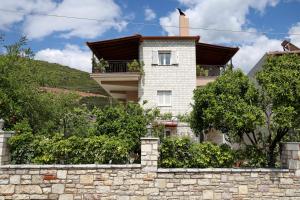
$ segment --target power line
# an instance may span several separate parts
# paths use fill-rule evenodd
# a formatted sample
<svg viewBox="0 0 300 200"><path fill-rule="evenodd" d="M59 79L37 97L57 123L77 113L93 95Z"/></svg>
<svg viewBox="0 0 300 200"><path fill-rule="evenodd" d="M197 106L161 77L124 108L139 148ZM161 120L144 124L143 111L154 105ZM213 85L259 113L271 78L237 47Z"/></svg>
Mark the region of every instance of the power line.
<svg viewBox="0 0 300 200"><path fill-rule="evenodd" d="M116 23L111 21L98 19L94 18L89 18L72 16L58 15L53 14L35 13L32 12L28 13L24 11L11 10L5 9L0 9L0 11L5 12L15 13L29 15L47 16L52 17L63 18L79 20L85 20L101 22L105 22ZM249 31L238 30L222 29L209 28L201 27L188 27L189 29L196 30L212 31L221 32L241 33L260 34L279 35L285 35L288 33L280 32L271 32L267 31L263 32ZM159 26L167 28L180 28L179 26L171 25L160 25L156 23L148 23L140 22L128 21L127 23L135 25L157 26ZM289 33L289 35L293 35L300 36L300 33Z"/></svg>

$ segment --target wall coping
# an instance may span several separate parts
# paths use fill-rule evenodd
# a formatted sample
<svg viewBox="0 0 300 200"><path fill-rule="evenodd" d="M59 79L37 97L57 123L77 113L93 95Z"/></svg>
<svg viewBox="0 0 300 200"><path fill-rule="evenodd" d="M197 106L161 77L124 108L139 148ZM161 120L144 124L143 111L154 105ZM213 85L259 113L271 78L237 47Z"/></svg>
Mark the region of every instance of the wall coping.
<svg viewBox="0 0 300 200"><path fill-rule="evenodd" d="M173 173L171 172L178 173L186 172L197 173L221 173L225 172L232 173L241 173L246 172L244 173L255 172L279 172L286 173L291 171L288 169L269 168L158 168L157 172L162 173Z"/></svg>
<svg viewBox="0 0 300 200"><path fill-rule="evenodd" d="M151 137L143 137L139 139L143 140L159 140L159 138Z"/></svg>
<svg viewBox="0 0 300 200"><path fill-rule="evenodd" d="M300 142L280 142L283 144L300 144Z"/></svg>
<svg viewBox="0 0 300 200"><path fill-rule="evenodd" d="M0 169L130 169L141 168L141 164L127 164L121 165L123 164L117 165L118 164L114 165L115 164L110 165L98 164L91 164L73 165L33 165L27 164L29 165L0 165Z"/></svg>

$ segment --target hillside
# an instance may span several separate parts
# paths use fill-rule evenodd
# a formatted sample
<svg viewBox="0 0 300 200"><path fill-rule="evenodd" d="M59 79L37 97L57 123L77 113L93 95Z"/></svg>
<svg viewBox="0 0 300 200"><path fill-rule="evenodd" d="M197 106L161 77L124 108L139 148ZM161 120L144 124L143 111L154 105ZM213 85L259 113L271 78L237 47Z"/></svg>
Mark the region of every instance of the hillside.
<svg viewBox="0 0 300 200"><path fill-rule="evenodd" d="M34 60L35 64L37 68L37 76L39 77L40 85L44 87L52 87L66 89L70 90L74 90L93 93L106 95L106 93L102 87L95 81L89 77L89 73L85 72L55 63L51 63L44 61Z"/></svg>

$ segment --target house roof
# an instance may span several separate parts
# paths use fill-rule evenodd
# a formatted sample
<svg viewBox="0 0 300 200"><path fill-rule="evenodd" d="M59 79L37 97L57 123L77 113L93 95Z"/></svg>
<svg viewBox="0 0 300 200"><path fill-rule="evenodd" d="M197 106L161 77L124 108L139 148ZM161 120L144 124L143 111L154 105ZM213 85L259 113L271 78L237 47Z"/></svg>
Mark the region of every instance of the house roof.
<svg viewBox="0 0 300 200"><path fill-rule="evenodd" d="M197 53L196 59L196 63L202 65L223 65L227 64L230 60L236 53L239 49L240 48L234 47L236 48L223 46L218 45L214 45L205 43L197 43L196 46L196 55Z"/></svg>
<svg viewBox="0 0 300 200"><path fill-rule="evenodd" d="M106 60L131 60L139 58L139 44L145 40L191 40L195 41L196 45L196 60L197 64L204 65L225 65L234 55L238 50L238 48L234 48L216 45L201 43L199 43L200 36L149 36L135 35L131 36L114 39L101 41L91 42L86 43L98 59L103 58Z"/></svg>

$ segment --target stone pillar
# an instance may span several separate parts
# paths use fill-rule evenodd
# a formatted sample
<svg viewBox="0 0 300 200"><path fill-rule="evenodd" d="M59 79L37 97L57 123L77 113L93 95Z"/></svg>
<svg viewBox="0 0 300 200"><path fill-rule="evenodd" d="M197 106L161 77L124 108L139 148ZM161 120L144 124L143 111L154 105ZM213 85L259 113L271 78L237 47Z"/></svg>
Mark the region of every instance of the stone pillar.
<svg viewBox="0 0 300 200"><path fill-rule="evenodd" d="M283 167L286 168L295 170L300 169L300 142L285 142L287 143L282 143L281 150L281 162Z"/></svg>
<svg viewBox="0 0 300 200"><path fill-rule="evenodd" d="M0 119L0 165L3 165L10 164L10 156L8 147L7 142L10 137L11 137L14 132L12 131L5 131L3 130L4 124L4 120Z"/></svg>
<svg viewBox="0 0 300 200"><path fill-rule="evenodd" d="M157 170L159 153L158 148L159 138L145 137L143 138L141 138L141 163L143 171L150 172L156 172Z"/></svg>

